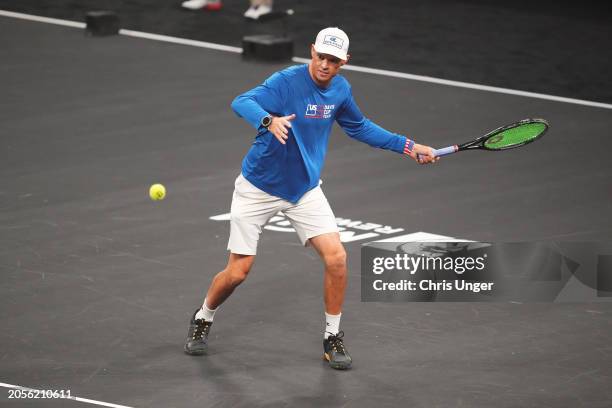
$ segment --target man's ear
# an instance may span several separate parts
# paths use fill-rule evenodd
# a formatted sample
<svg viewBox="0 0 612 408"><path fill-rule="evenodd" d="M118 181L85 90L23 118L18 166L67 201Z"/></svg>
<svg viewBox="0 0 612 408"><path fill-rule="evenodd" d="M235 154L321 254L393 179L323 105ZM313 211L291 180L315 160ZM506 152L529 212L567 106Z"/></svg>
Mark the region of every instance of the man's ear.
<svg viewBox="0 0 612 408"><path fill-rule="evenodd" d="M351 55L350 57L350 54L347 54L347 56L346 60L342 61L342 64L340 65L344 65L348 63L350 59Z"/></svg>

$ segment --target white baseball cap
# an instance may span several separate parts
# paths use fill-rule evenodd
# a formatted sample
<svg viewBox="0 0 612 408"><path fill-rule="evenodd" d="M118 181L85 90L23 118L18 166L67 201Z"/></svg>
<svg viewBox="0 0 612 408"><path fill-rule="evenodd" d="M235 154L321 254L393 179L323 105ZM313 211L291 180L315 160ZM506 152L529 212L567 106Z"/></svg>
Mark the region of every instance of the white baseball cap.
<svg viewBox="0 0 612 408"><path fill-rule="evenodd" d="M320 31L317 36L314 46L315 50L317 53L333 55L342 60L347 61L347 54L349 47L349 39L346 33L337 27L329 27Z"/></svg>

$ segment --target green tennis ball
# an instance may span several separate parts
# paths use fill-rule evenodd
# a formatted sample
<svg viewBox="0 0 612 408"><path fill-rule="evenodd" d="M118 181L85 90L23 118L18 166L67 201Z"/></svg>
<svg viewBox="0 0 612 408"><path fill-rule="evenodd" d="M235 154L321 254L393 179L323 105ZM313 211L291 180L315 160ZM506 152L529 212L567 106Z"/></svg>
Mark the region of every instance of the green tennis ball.
<svg viewBox="0 0 612 408"><path fill-rule="evenodd" d="M165 187L161 184L154 184L150 186L149 192L150 198L155 201L162 200L164 199L166 195L166 191Z"/></svg>

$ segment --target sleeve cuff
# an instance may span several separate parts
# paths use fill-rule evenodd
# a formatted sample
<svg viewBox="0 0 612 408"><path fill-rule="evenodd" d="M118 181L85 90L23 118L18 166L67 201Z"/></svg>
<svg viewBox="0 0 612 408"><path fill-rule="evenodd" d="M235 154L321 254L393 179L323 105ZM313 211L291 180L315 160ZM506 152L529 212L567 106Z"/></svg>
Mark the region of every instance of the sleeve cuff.
<svg viewBox="0 0 612 408"><path fill-rule="evenodd" d="M406 141L403 152L404 154L409 155L412 153L414 146L415 142L412 140L408 138L406 138Z"/></svg>

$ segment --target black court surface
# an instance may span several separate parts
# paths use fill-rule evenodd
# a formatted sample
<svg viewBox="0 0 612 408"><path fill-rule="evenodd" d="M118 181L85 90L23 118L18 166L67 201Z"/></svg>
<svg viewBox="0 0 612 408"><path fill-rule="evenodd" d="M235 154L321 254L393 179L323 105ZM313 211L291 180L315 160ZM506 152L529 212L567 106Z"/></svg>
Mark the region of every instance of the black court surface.
<svg viewBox="0 0 612 408"><path fill-rule="evenodd" d="M333 371L321 360L323 319L322 268L314 251L301 247L294 233L265 230L252 274L216 314L208 357L187 357L182 349L189 318L212 278L225 264L229 225L222 215L227 213L240 162L254 134L228 107L233 98L283 66L242 62L236 54L125 37L87 38L82 30L0 17L0 138L0 358L1 406L58 407L98 405L140 407L491 407L609 407L612 400L612 307L607 302L538 304L404 303L360 303L360 245L369 239L347 241L350 275L342 325L355 366L348 372ZM378 124L437 147L463 141L506 123L530 116L547 118L553 127L542 140L520 151L497 154L471 152L444 159L434 166L421 167L398 155L373 149L334 131L323 177L323 188L338 218L381 224L395 229L486 241L568 240L605 242L612 234L611 110L452 87L346 71L361 109ZM8 385L65 391L90 401L10 399ZM166 200L152 203L147 194L149 184L164 183L169 192Z"/></svg>

